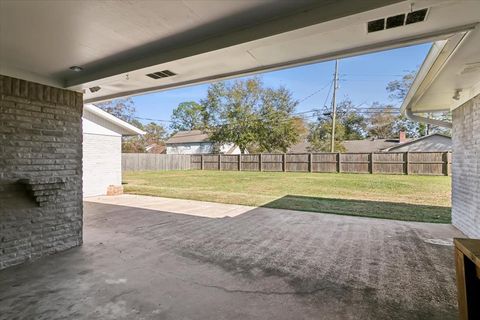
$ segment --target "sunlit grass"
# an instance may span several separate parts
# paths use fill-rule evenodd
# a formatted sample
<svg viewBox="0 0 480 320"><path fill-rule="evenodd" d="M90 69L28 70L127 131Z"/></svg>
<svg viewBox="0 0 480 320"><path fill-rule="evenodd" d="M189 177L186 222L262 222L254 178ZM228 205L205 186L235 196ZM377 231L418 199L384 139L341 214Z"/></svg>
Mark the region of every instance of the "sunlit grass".
<svg viewBox="0 0 480 320"><path fill-rule="evenodd" d="M125 192L138 194L207 201L311 211L416 221L439 222L450 223L450 198L451 178L442 176L421 176L317 173L203 171L168 171L124 172Z"/></svg>

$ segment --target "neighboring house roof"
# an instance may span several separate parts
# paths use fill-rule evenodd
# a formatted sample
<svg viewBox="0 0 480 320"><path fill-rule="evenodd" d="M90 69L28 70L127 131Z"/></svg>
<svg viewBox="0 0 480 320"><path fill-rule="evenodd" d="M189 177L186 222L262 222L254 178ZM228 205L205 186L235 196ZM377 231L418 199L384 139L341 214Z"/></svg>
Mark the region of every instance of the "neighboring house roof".
<svg viewBox="0 0 480 320"><path fill-rule="evenodd" d="M190 131L180 131L175 134L166 141L166 144L176 144L193 143L206 142L210 142L209 139L208 134L207 134L200 130L192 130Z"/></svg>
<svg viewBox="0 0 480 320"><path fill-rule="evenodd" d="M452 148L451 141L451 137L443 134L437 133L432 134L415 139L387 148L386 148L381 151L394 151L408 146L411 147L421 142L427 142L427 140L433 140L430 144L426 144L422 145L421 149L415 150L416 151L450 151ZM446 141L438 141L438 138L445 140ZM435 139L437 140L433 141Z"/></svg>
<svg viewBox="0 0 480 320"><path fill-rule="evenodd" d="M308 153L309 151L310 143L306 141L302 141L304 142L300 142L292 146L288 149L287 153Z"/></svg>
<svg viewBox="0 0 480 320"><path fill-rule="evenodd" d="M86 119L95 121L94 120L95 117L99 118L114 126L119 129L116 130L119 134L127 136L136 135L141 135L145 134L145 132L134 126L122 120L91 104L84 104L84 118L88 118ZM93 114L93 117L89 116Z"/></svg>
<svg viewBox="0 0 480 320"><path fill-rule="evenodd" d="M399 139L365 139L363 140L347 140L342 142L342 143L346 150L346 152L354 153L359 152L359 153L364 152L378 152L386 148L395 146L399 144Z"/></svg>
<svg viewBox="0 0 480 320"><path fill-rule="evenodd" d="M351 153L388 152L411 146L415 150L415 145L432 139L431 143L423 144L419 149L414 151L451 151L451 137L437 133L415 139L407 139L407 141L400 143L399 139L375 139L353 140L348 140L341 142L345 148L345 152ZM295 144L289 149L287 153L308 153L309 152L310 143L306 141ZM445 141L439 140L440 139L445 139Z"/></svg>
<svg viewBox="0 0 480 320"><path fill-rule="evenodd" d="M366 139L362 140L348 140L341 142L345 148L345 152L350 153L375 152L379 152L383 149L395 146L400 144L399 139ZM310 149L310 143L307 141L303 141L292 146L288 151L288 153L308 153Z"/></svg>
<svg viewBox="0 0 480 320"><path fill-rule="evenodd" d="M158 154L162 154L166 153L166 146L164 145L154 144L150 144L152 145L149 145L145 148L147 153Z"/></svg>

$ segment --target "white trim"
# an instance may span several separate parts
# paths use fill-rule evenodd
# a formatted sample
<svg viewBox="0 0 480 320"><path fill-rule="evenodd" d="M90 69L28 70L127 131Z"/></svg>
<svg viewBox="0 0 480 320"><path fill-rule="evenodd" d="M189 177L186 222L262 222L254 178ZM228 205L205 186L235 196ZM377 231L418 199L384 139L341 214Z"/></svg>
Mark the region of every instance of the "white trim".
<svg viewBox="0 0 480 320"><path fill-rule="evenodd" d="M92 103L101 102L123 97L130 97L148 93L160 92L171 89L180 88L217 81L231 79L239 77L254 75L259 73L279 70L317 63L355 56L413 45L435 41L475 28L476 24L468 24L434 31L410 36L397 39L388 40L377 43L341 50L304 58L295 59L290 61L258 66L248 69L218 74L190 80L157 86L148 87L109 94L102 96L85 98L85 102ZM102 85L104 78L85 83L89 86ZM78 84L69 84L68 88L77 88Z"/></svg>
<svg viewBox="0 0 480 320"><path fill-rule="evenodd" d="M100 136L117 137L121 137L121 135L106 134L102 133L88 133L84 132L83 135L96 136Z"/></svg>
<svg viewBox="0 0 480 320"><path fill-rule="evenodd" d="M414 107L430 87L460 46L468 36L479 24L474 24L465 26L463 31L457 32L446 40L435 41L420 68L401 106L400 111L408 116L409 113L422 112L413 110ZM452 105L436 111L446 111L454 109L463 103L463 102ZM428 112L432 112L430 109Z"/></svg>
<svg viewBox="0 0 480 320"><path fill-rule="evenodd" d="M90 104L85 104L84 106L84 110L86 110L97 116L106 120L124 129L130 133L128 134L123 134L126 135L143 135L147 132L145 132L130 124L114 116L99 108L94 105Z"/></svg>

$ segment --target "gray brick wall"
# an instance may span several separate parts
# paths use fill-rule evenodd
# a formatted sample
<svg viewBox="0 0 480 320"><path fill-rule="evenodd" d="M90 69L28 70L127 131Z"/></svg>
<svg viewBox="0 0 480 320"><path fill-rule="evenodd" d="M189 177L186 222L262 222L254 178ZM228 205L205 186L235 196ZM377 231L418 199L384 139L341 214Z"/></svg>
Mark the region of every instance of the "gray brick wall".
<svg viewBox="0 0 480 320"><path fill-rule="evenodd" d="M480 96L477 96L453 111L453 129L452 136L453 140L452 191L452 224L468 236L474 238L480 238Z"/></svg>
<svg viewBox="0 0 480 320"><path fill-rule="evenodd" d="M83 105L82 94L0 75L0 269L80 245L82 241L82 135L81 120Z"/></svg>

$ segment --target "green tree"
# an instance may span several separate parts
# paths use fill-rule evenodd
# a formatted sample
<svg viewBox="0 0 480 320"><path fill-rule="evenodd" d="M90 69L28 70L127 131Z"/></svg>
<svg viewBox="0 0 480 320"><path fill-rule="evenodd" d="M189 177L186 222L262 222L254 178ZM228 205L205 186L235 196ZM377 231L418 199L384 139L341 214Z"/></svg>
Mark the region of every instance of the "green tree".
<svg viewBox="0 0 480 320"><path fill-rule="evenodd" d="M146 134L144 135L125 137L122 138L122 152L128 153L132 152L137 153L141 153L146 152L146 146L153 144L163 145L166 137L166 131L163 126L153 122L143 125L140 121L135 118L135 114L136 108L133 99L129 98L123 98L121 99L117 99L107 102L97 104L98 107L116 117L125 121L146 132Z"/></svg>
<svg viewBox="0 0 480 320"><path fill-rule="evenodd" d="M368 136L372 138L394 138L399 134L395 130L395 122L398 117L395 113L397 110L391 105L382 105L376 102L371 106L375 111L369 118L368 132Z"/></svg>
<svg viewBox="0 0 480 320"><path fill-rule="evenodd" d="M325 107L323 111L319 111L315 113L317 120L311 123L309 127L309 133L307 137L309 143L308 152L331 152L331 144L332 128L333 118L332 113L329 108ZM342 112L336 114L338 117L335 126L335 130L334 149L338 152L342 152L346 150L341 142L345 140L345 128L341 120Z"/></svg>
<svg viewBox="0 0 480 320"><path fill-rule="evenodd" d="M390 93L389 97L393 100L402 101L404 100L414 80L416 75L416 71L409 71L405 74L404 74L400 80L396 80L390 81L387 85L386 90Z"/></svg>
<svg viewBox="0 0 480 320"><path fill-rule="evenodd" d="M154 122L151 122L145 125L138 122L136 126L146 132L144 135L134 136L128 137L124 137L122 144L122 152L127 153L142 153L146 152L146 147L153 144L160 145L164 145L167 134L163 126Z"/></svg>
<svg viewBox="0 0 480 320"><path fill-rule="evenodd" d="M141 138L134 136L130 137L124 137L122 140L122 153L146 153L144 141Z"/></svg>
<svg viewBox="0 0 480 320"><path fill-rule="evenodd" d="M364 139L366 135L367 122L365 116L362 115L353 104L353 103L348 97L340 102L337 107L337 120L342 126L343 124L344 132L343 140L355 140Z"/></svg>
<svg viewBox="0 0 480 320"><path fill-rule="evenodd" d="M275 151L286 152L290 146L298 142L302 129L299 125L299 119L292 116L296 106L297 102L292 99L291 94L287 89L283 88L275 89L268 88L263 90L260 107L258 111L259 122L257 129L259 152L273 152Z"/></svg>
<svg viewBox="0 0 480 320"><path fill-rule="evenodd" d="M331 152L331 140L332 122L326 121L318 121L310 124L310 128L309 133L307 139L309 143L308 152ZM340 123L336 123L335 129L336 131L335 136L334 147L335 151L340 152L344 152L345 148L342 143L343 139L338 138L344 136L344 127Z"/></svg>
<svg viewBox="0 0 480 320"><path fill-rule="evenodd" d="M192 101L180 103L173 111L171 119L172 123L171 122L170 128L175 131L181 131L198 130L205 129L207 125L208 120L208 116L203 105L197 103Z"/></svg>
<svg viewBox="0 0 480 320"><path fill-rule="evenodd" d="M146 133L143 137L144 140L147 145L153 144L164 145L166 137L167 136L165 128L161 125L154 122L151 122L144 126L143 125L143 129Z"/></svg>
<svg viewBox="0 0 480 320"><path fill-rule="evenodd" d="M399 116L396 120L395 126L399 132L401 130L406 131L408 137L418 137L433 133L441 133L451 135L451 131L450 129L412 121L403 116ZM390 81L387 85L386 90L390 93L389 97L393 100L400 102L404 100L416 76L416 71L409 71L399 80ZM451 112L442 112L440 113L431 113L423 114L423 116L439 120L451 121Z"/></svg>
<svg viewBox="0 0 480 320"><path fill-rule="evenodd" d="M248 149L254 148L259 151L285 151L293 144L297 142L299 137L298 126L294 119L293 115L297 102L293 100L289 91L284 88L275 89L265 88L259 77L245 80L238 80L231 83L221 82L213 84L209 87L206 99L201 101L208 115L209 130L212 141L219 143L235 143L243 153Z"/></svg>
<svg viewBox="0 0 480 320"><path fill-rule="evenodd" d="M342 141L347 140L355 140L365 138L367 125L366 119L357 109L349 98L346 98L338 103L337 108L335 132L335 140L334 144L335 150L341 152L345 150ZM332 114L330 108L325 107L323 112L316 112L317 120L310 124L309 133L307 139L310 145L310 151L314 151L331 152L331 146Z"/></svg>
<svg viewBox="0 0 480 320"><path fill-rule="evenodd" d="M395 119L393 126L394 130L397 134L401 131L404 131L408 137L412 138L416 138L427 135L427 128L426 124L422 123L415 122L410 120L403 115L398 115Z"/></svg>
<svg viewBox="0 0 480 320"><path fill-rule="evenodd" d="M96 106L118 118L129 123L135 122L135 115L136 109L132 98L122 98L120 99L116 99L106 102L96 104Z"/></svg>

